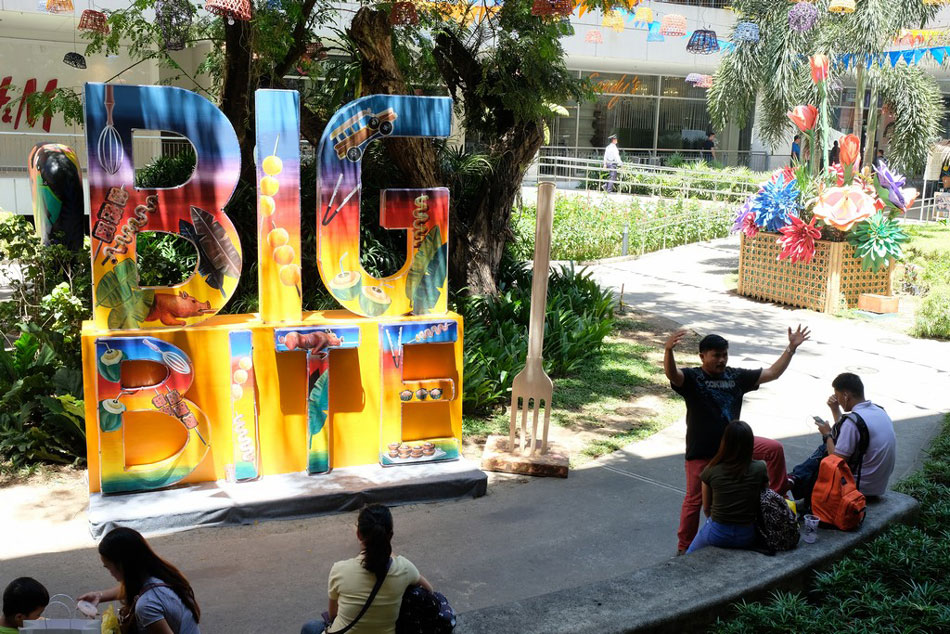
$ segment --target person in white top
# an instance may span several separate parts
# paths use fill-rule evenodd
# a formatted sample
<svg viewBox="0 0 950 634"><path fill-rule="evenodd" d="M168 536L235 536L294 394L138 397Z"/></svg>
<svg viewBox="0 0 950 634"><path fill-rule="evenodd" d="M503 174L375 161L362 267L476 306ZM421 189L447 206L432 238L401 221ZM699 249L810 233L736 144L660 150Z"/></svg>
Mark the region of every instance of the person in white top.
<svg viewBox="0 0 950 634"><path fill-rule="evenodd" d="M603 160L603 167L609 170L608 180L603 189L608 192L613 192L617 176L618 171L622 165L618 145L618 139L616 135L611 135L608 139L609 143L605 149Z"/></svg>

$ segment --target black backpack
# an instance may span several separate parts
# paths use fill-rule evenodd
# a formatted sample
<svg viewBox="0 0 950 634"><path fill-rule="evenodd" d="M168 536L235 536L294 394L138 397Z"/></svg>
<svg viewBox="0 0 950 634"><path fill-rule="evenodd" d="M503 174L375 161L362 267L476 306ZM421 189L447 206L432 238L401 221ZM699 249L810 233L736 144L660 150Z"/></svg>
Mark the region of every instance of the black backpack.
<svg viewBox="0 0 950 634"><path fill-rule="evenodd" d="M397 634L451 634L456 624L456 614L442 593L431 592L420 586L409 586L404 594L395 630Z"/></svg>
<svg viewBox="0 0 950 634"><path fill-rule="evenodd" d="M760 504L756 527L757 538L756 543L756 549L767 554L773 554L779 551L786 551L796 548L800 538L798 523L795 514L790 508L784 498L773 490L767 488L760 494Z"/></svg>

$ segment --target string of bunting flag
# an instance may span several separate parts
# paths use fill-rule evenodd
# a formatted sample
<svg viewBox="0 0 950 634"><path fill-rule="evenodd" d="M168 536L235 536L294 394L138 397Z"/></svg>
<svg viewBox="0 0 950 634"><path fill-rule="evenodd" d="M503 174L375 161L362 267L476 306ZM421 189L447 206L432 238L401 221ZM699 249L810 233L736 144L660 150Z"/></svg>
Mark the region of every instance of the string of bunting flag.
<svg viewBox="0 0 950 634"><path fill-rule="evenodd" d="M845 68L855 67L859 64L864 64L867 69L874 65L881 66L888 64L894 68L902 59L907 65L915 65L929 58L941 65L950 58L950 46L930 47L890 51L874 54L845 54L838 57L836 62Z"/></svg>

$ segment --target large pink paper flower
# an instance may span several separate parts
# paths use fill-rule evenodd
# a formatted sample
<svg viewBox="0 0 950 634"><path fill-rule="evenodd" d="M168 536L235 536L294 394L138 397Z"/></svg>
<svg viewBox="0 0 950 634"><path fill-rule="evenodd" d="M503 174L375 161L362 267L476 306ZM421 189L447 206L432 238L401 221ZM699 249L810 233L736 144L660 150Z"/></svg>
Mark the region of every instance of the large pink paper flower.
<svg viewBox="0 0 950 634"><path fill-rule="evenodd" d="M755 223L756 215L754 211L748 211L736 221L737 230L740 231L750 238L754 238L757 234L759 230L758 226Z"/></svg>
<svg viewBox="0 0 950 634"><path fill-rule="evenodd" d="M791 216L791 224L779 229L783 236L776 241L783 247L778 259L789 258L792 263L801 262L809 263L813 258L815 250L815 240L820 238L821 233L819 229L814 226L815 218L806 225L799 217Z"/></svg>
<svg viewBox="0 0 950 634"><path fill-rule="evenodd" d="M819 197L812 214L828 224L842 231L849 231L855 223L865 220L875 213L874 199L870 196L859 186L851 185L844 187L837 187L826 189Z"/></svg>

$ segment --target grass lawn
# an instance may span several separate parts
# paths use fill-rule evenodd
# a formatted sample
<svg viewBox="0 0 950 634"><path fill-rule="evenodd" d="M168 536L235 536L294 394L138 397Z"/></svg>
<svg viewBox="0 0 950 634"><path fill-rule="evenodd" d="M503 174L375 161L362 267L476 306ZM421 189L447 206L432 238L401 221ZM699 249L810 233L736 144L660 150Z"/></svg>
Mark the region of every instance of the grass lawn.
<svg viewBox="0 0 950 634"><path fill-rule="evenodd" d="M663 343L668 333L678 327L672 321L654 315L629 312L618 317L616 328L605 340L602 354L583 365L573 376L555 380L550 436L560 449L570 452L572 467L617 450L630 443L648 436L681 417L685 411L683 401L670 389L662 369ZM463 420L463 435L474 456L489 434L508 434L510 414L506 411L483 417L466 416Z"/></svg>

